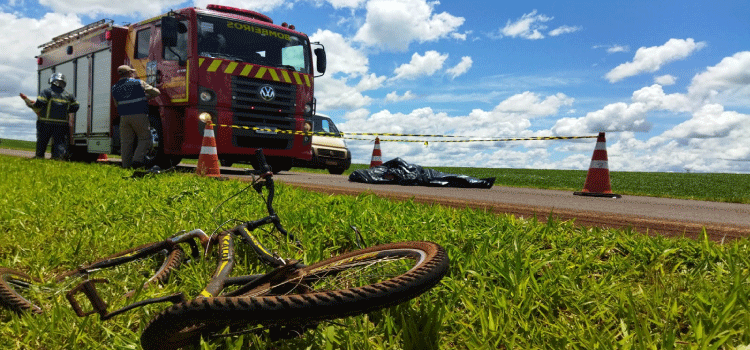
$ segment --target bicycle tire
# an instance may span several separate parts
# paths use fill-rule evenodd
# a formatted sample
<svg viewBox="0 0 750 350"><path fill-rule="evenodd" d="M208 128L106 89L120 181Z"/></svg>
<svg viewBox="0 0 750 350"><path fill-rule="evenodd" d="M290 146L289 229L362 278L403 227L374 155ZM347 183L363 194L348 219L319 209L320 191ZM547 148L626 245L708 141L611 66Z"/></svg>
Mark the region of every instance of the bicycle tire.
<svg viewBox="0 0 750 350"><path fill-rule="evenodd" d="M144 349L175 349L195 343L205 334L222 330L228 326L243 326L251 324L259 324L268 326L316 322L362 314L406 301L416 297L434 287L448 271L449 259L444 249L434 242L401 242L372 247L347 253L299 269L305 279L311 279L314 274L322 276L335 275L342 271L368 263L373 266L379 259L394 256L414 258L418 256L412 267L402 274L371 284L348 288L308 292L302 294L197 298L187 302L173 305L156 315L145 328L141 336L141 344Z"/></svg>
<svg viewBox="0 0 750 350"><path fill-rule="evenodd" d="M40 283L39 279L33 278L22 272L8 268L0 267L0 304L4 307L19 314L29 312L33 314L42 314L42 309L21 295L12 285L17 284L21 287L24 285L30 285L36 283Z"/></svg>

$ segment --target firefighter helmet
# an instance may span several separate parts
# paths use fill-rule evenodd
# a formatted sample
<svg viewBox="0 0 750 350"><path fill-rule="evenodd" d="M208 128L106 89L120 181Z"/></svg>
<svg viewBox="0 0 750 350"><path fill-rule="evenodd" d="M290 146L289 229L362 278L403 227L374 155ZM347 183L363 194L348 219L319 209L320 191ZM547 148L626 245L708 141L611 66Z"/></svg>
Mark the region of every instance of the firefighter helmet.
<svg viewBox="0 0 750 350"><path fill-rule="evenodd" d="M49 84L57 86L61 88L65 88L66 84L66 80L65 76L61 73L57 72L59 73L56 73L52 74L49 80Z"/></svg>

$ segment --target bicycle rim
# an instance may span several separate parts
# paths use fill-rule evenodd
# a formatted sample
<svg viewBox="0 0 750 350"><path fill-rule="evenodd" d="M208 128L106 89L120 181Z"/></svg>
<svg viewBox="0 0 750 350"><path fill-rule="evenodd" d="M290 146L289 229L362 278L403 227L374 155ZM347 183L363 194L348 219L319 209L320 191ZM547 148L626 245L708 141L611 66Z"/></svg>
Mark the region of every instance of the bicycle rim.
<svg viewBox="0 0 750 350"><path fill-rule="evenodd" d="M263 288L255 289L252 294L232 297L198 298L185 303L173 305L155 317L144 330L140 341L144 349L174 349L194 343L202 336L222 330L228 326L301 324L365 313L400 303L418 296L436 285L448 270L449 260L443 248L433 242L403 242L378 246L352 252L328 259L300 269L296 274Z"/></svg>

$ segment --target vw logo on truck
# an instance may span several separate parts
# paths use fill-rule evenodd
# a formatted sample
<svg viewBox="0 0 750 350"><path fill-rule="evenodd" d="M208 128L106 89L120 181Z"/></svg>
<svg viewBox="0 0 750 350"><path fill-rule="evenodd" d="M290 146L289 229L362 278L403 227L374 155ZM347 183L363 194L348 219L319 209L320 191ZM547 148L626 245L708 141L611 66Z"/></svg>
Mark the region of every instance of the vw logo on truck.
<svg viewBox="0 0 750 350"><path fill-rule="evenodd" d="M273 101L275 97L275 92L274 88L270 85L262 85L259 90L259 94L262 99L267 102Z"/></svg>

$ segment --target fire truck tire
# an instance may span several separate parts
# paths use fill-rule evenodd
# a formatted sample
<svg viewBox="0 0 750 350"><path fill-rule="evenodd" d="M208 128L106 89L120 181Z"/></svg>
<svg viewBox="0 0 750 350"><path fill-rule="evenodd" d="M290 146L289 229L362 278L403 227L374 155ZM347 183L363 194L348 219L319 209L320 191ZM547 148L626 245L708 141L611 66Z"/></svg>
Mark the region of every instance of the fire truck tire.
<svg viewBox="0 0 750 350"><path fill-rule="evenodd" d="M87 146L70 146L69 149L68 156L69 160L74 161L90 163L95 162L98 158L99 155L94 153L88 153Z"/></svg>
<svg viewBox="0 0 750 350"><path fill-rule="evenodd" d="M330 174L335 175L339 175L343 174L346 169L334 167L332 167L327 169Z"/></svg>
<svg viewBox="0 0 750 350"><path fill-rule="evenodd" d="M219 159L221 166L227 167L231 167L234 163L234 161L230 159L225 158L221 158Z"/></svg>
<svg viewBox="0 0 750 350"><path fill-rule="evenodd" d="M289 171L292 167L292 160L288 158L276 157L272 158L274 159L269 159L268 162L272 169L274 174L276 174L282 171Z"/></svg>
<svg viewBox="0 0 750 350"><path fill-rule="evenodd" d="M179 156L171 156L170 159L171 166L176 166L180 164L183 158Z"/></svg>
<svg viewBox="0 0 750 350"><path fill-rule="evenodd" d="M148 169L153 166L158 166L165 170L175 165L173 157L164 153L164 141L161 122L160 118L152 115L149 118L153 146L147 154L145 161L145 165Z"/></svg>

